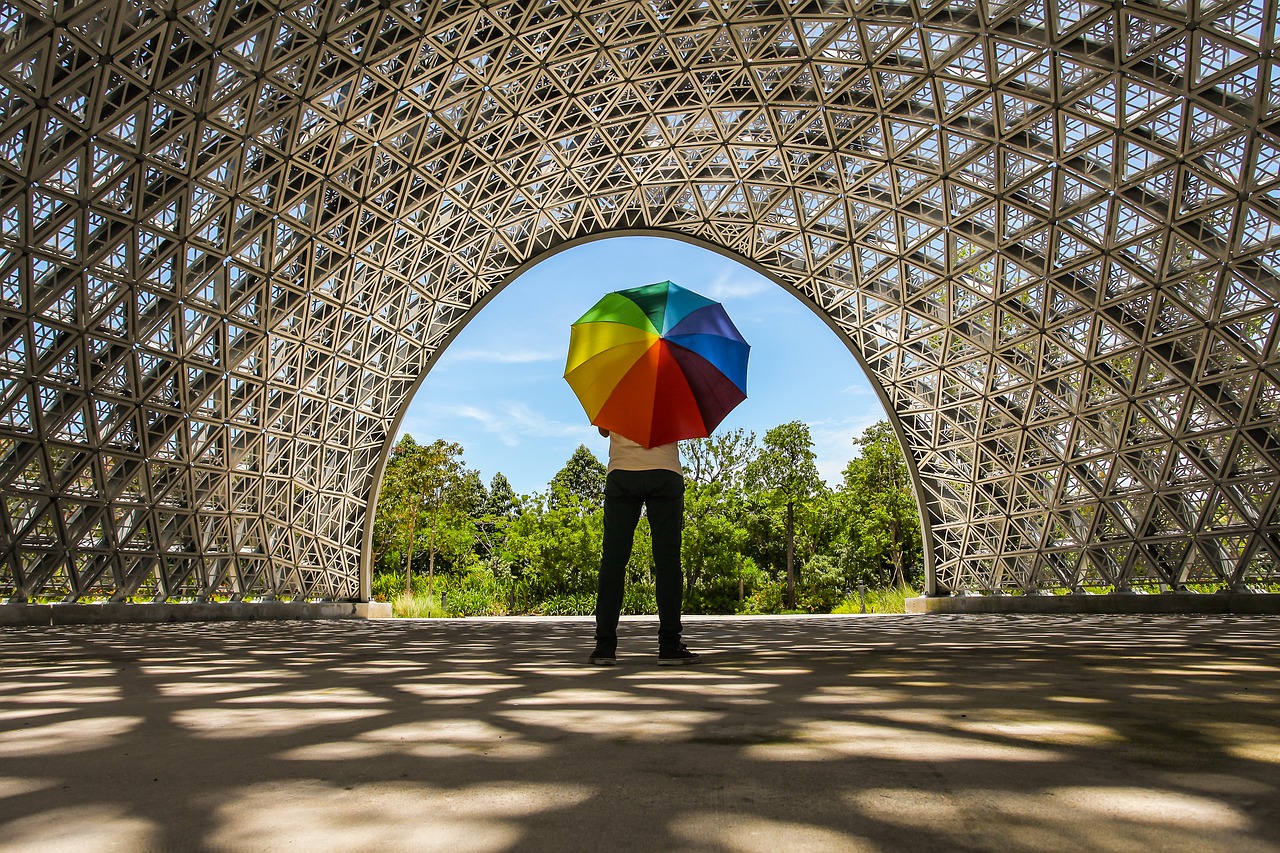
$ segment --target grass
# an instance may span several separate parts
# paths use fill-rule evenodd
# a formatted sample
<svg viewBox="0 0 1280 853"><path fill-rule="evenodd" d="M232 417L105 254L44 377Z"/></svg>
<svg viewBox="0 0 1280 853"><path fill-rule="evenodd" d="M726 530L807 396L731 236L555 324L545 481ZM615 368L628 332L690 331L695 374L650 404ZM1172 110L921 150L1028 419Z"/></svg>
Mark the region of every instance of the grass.
<svg viewBox="0 0 1280 853"><path fill-rule="evenodd" d="M902 614L906 612L905 599L919 596L920 592L908 586L892 588L867 590L865 598L866 613ZM861 612L859 597L855 593L832 610L832 614L855 614Z"/></svg>
<svg viewBox="0 0 1280 853"><path fill-rule="evenodd" d="M412 594L402 593L392 600L393 617L406 618L441 618L447 615L438 598Z"/></svg>

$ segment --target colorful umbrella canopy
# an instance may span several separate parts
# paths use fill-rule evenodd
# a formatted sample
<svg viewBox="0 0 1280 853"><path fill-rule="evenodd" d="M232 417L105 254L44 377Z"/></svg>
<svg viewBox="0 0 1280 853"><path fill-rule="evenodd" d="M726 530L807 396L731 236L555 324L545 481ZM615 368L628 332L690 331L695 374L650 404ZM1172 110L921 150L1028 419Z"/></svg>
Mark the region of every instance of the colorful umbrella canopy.
<svg viewBox="0 0 1280 853"><path fill-rule="evenodd" d="M720 304L666 280L659 283L609 293L572 325L565 377L594 424L619 433L646 447L709 435L732 409L746 398L746 376L749 348Z"/></svg>

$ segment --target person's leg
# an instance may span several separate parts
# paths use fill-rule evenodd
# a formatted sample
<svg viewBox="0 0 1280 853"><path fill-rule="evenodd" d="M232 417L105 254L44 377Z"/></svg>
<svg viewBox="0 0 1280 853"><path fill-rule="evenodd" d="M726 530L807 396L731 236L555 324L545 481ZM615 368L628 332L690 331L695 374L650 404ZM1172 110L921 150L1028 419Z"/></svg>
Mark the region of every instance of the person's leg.
<svg viewBox="0 0 1280 853"><path fill-rule="evenodd" d="M608 474L605 488L603 546L598 582L595 637L596 651L610 656L616 652L618 623L624 595L625 569L632 551L635 530L643 501L634 493L635 472L613 471Z"/></svg>
<svg viewBox="0 0 1280 853"><path fill-rule="evenodd" d="M647 476L646 504L652 537L655 576L656 596L660 622L658 638L660 650L673 650L679 647L682 630L681 615L683 576L681 563L684 481L682 476L672 471L658 470L645 472Z"/></svg>

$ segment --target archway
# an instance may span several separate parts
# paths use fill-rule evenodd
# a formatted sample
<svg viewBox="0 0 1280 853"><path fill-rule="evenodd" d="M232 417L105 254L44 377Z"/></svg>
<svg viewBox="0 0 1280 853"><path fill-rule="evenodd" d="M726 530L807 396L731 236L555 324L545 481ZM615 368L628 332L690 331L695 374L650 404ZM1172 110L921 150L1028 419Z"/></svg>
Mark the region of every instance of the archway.
<svg viewBox="0 0 1280 853"><path fill-rule="evenodd" d="M882 389L920 474L920 498L933 532L933 591L1209 585L1236 588L1275 580L1280 549L1276 250L1280 237L1274 4L1192 4L1185 8L953 4L585 2L437 3L187 7L15 5L4 20L0 141L4 232L0 239L0 488L4 488L2 586L14 602L36 597L358 597L361 534L383 443L411 387L461 321L521 266L564 243L606 233L653 228L700 239L746 257L803 296L852 342Z"/></svg>

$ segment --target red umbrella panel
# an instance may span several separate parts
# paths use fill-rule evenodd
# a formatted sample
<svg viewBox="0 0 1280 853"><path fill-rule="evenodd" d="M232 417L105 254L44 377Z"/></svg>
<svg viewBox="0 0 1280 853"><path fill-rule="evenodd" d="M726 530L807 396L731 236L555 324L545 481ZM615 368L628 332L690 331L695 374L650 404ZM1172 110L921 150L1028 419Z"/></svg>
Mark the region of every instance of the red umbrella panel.
<svg viewBox="0 0 1280 853"><path fill-rule="evenodd" d="M619 433L648 448L678 440L708 436L733 408L746 398L746 372L750 349L720 304L668 281L607 294L572 326L565 376L594 425Z"/></svg>

